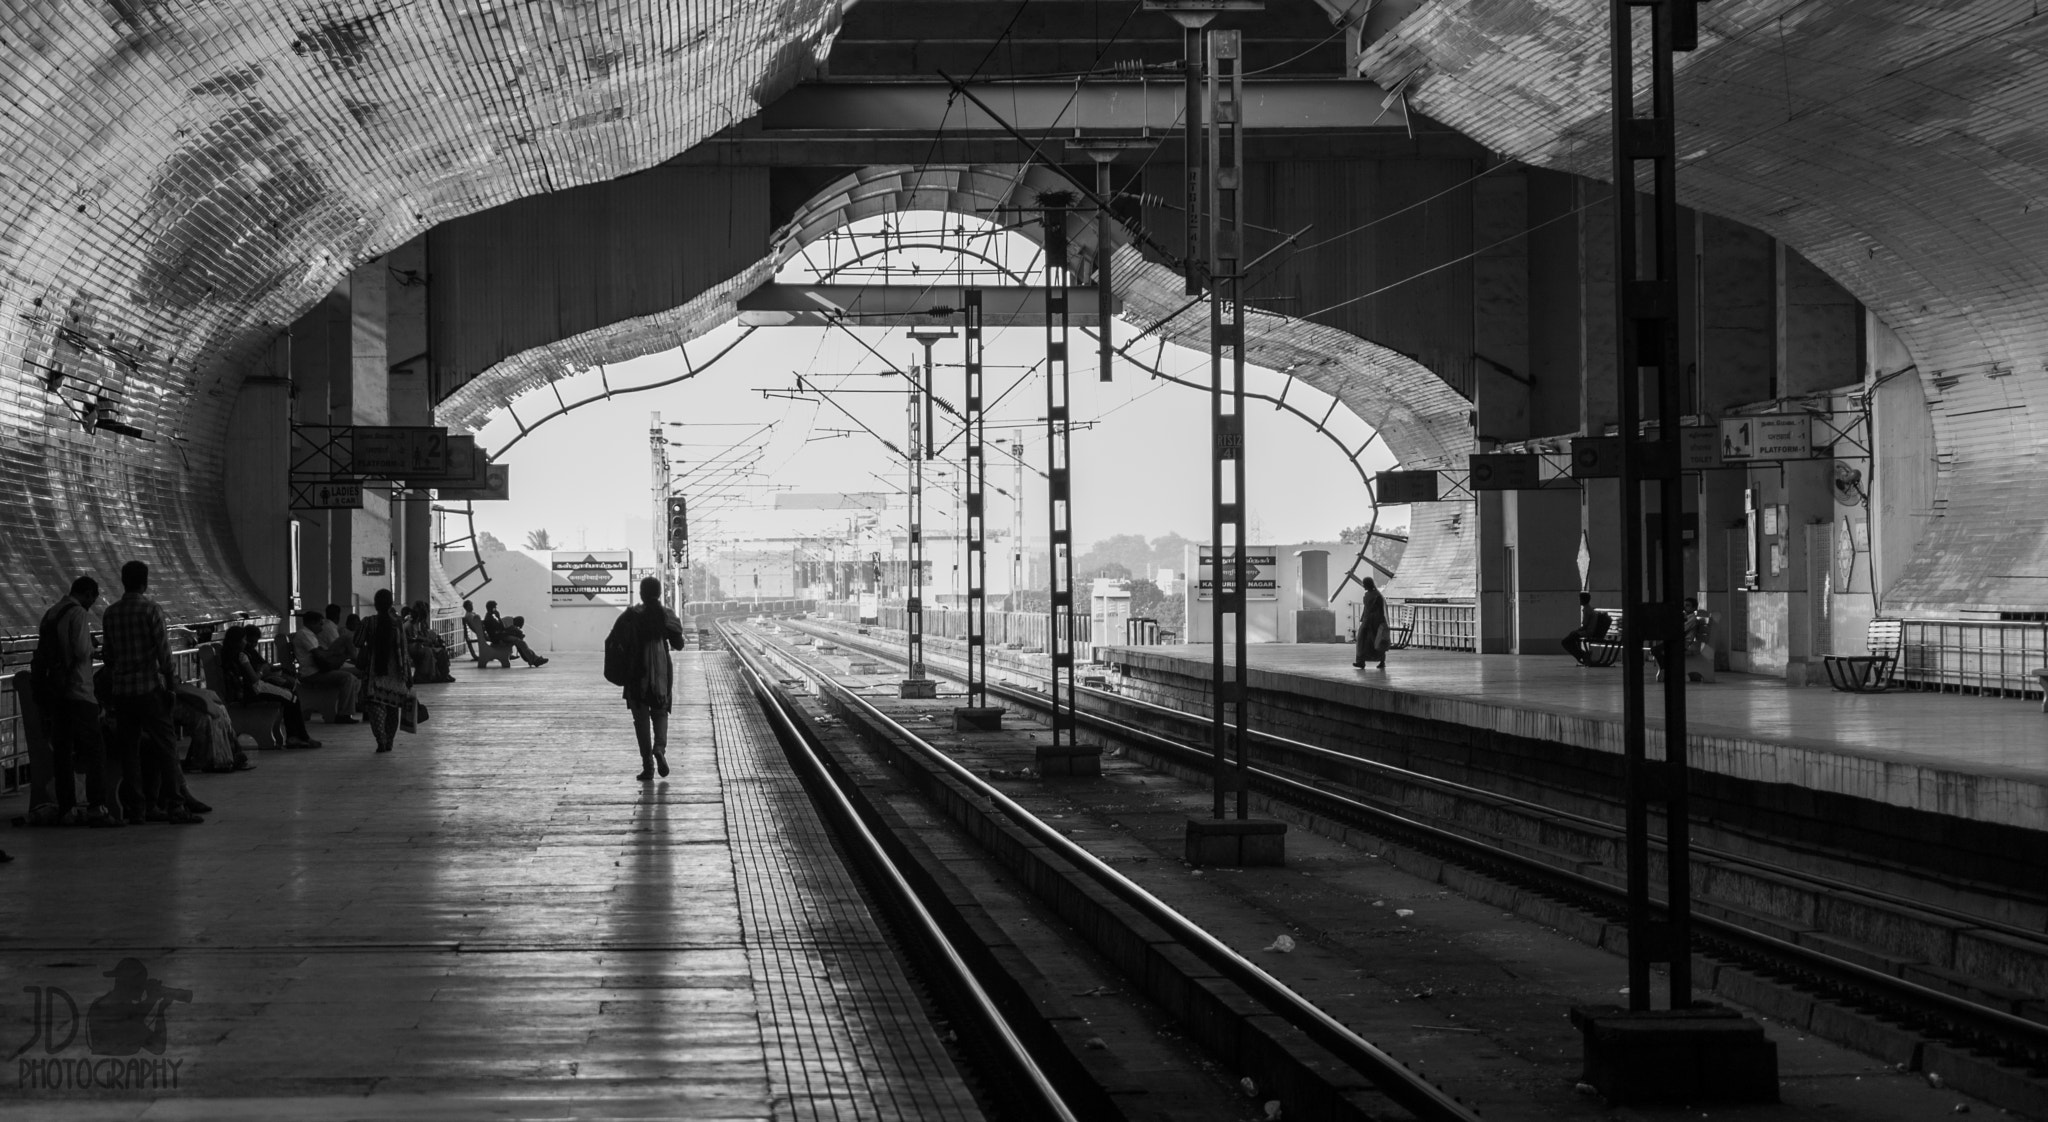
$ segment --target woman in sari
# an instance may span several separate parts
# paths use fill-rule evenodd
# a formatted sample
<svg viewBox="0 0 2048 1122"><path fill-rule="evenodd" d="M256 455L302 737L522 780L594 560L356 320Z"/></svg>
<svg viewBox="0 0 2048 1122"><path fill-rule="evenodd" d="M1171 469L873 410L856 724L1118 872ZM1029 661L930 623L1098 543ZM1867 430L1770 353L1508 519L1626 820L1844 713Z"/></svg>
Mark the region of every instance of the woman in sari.
<svg viewBox="0 0 2048 1122"><path fill-rule="evenodd" d="M1390 627L1385 598L1378 590L1373 578L1367 577L1362 580L1364 599L1356 637L1355 668L1362 668L1368 660L1375 662L1377 669L1384 670L1386 653L1390 644Z"/></svg>
<svg viewBox="0 0 2048 1122"><path fill-rule="evenodd" d="M410 669L403 627L394 609L393 595L389 589L381 589L374 596L375 614L363 622L355 660L365 674L364 713L374 735L377 753L391 752L399 723L400 710L411 693Z"/></svg>

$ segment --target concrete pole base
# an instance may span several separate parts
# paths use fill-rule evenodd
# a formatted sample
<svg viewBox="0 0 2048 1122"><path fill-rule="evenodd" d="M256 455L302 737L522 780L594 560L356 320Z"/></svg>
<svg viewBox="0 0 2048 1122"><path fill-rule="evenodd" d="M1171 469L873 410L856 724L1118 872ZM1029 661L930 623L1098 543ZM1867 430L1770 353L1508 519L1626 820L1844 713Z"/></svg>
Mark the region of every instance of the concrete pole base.
<svg viewBox="0 0 2048 1122"><path fill-rule="evenodd" d="M1184 858L1190 865L1224 867L1283 866L1286 824L1279 820L1248 818L1244 819L1188 819L1186 828Z"/></svg>
<svg viewBox="0 0 2048 1122"><path fill-rule="evenodd" d="M1063 744L1056 748L1050 745L1036 746L1035 765L1039 776L1091 777L1101 775L1101 747L1094 745Z"/></svg>
<svg viewBox="0 0 2048 1122"><path fill-rule="evenodd" d="M954 729L958 732L997 732L1002 730L1002 720L1005 710L998 707L957 707L953 710L954 716Z"/></svg>
<svg viewBox="0 0 2048 1122"><path fill-rule="evenodd" d="M1771 1103L1779 1101L1776 1045L1764 1035L1763 1026L1731 1010L1705 1005L1683 1010L1629 1011L1616 1006L1584 1006L1571 1009L1570 1019L1582 1032L1584 1047L1584 1081L1612 1103L1629 1105L1660 1103Z"/></svg>

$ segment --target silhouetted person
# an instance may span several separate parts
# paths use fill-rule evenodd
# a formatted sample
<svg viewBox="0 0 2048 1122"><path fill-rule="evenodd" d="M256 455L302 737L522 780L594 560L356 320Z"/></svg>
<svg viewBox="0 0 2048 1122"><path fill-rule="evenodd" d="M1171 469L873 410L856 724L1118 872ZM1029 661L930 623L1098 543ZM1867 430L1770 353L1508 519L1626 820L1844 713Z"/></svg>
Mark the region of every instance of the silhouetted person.
<svg viewBox="0 0 2048 1122"><path fill-rule="evenodd" d="M642 782L670 774L665 755L668 718L673 704L673 666L669 651L684 648L683 628L677 616L661 604L661 581L649 575L640 584L641 601L621 613L607 640L607 662L617 644L626 654L620 677L610 679L623 685L623 697L631 710L643 768L636 778Z"/></svg>
<svg viewBox="0 0 2048 1122"><path fill-rule="evenodd" d="M82 575L75 579L68 594L48 610L39 625L38 648L50 644L49 665L61 671L61 677L51 682L36 682L37 700L51 756L41 774L32 771L31 823L70 821L76 802L74 773L85 773L87 808L81 820L91 825L122 825L125 821L109 814L110 791L120 778L118 772L110 773L106 749L100 733L100 707L94 689L94 653L90 610L100 598L96 579Z"/></svg>
<svg viewBox="0 0 2048 1122"><path fill-rule="evenodd" d="M144 1051L161 1056L167 1048L166 1010L172 1000L191 1002L191 991L166 988L160 981L151 978L145 964L130 956L119 961L115 969L102 975L115 980L112 990L91 1002L86 1015L90 1051L95 1055L128 1056Z"/></svg>
<svg viewBox="0 0 2048 1122"><path fill-rule="evenodd" d="M528 645L523 627L524 623L524 616L516 616L506 620L501 620L497 640L501 644L512 646L522 659L530 665L536 667L545 665L550 659L539 655Z"/></svg>
<svg viewBox="0 0 2048 1122"><path fill-rule="evenodd" d="M1364 596L1356 639L1355 668L1361 668L1369 661L1375 662L1377 669L1384 670L1386 653L1391 643L1391 634L1385 598L1379 591L1373 578L1368 577L1361 580Z"/></svg>
<svg viewBox="0 0 2048 1122"><path fill-rule="evenodd" d="M1596 611L1591 607L1592 593L1583 591L1579 593L1581 622L1579 627L1566 635L1561 641L1562 648L1580 665L1587 665L1586 644L1604 639L1611 621L1606 613Z"/></svg>
<svg viewBox="0 0 2048 1122"><path fill-rule="evenodd" d="M150 567L132 559L121 568L124 596L107 609L104 616L104 653L111 709L116 723L115 750L124 778L118 797L123 812L131 824L151 819L193 825L204 821L185 807L180 760L176 758L171 715L177 684L163 611L147 594Z"/></svg>
<svg viewBox="0 0 2048 1122"><path fill-rule="evenodd" d="M379 589L374 596L375 613L363 624L357 661L366 678L364 711L379 753L392 752L399 723L399 711L410 692L410 662L407 656L403 629L394 607L394 597L389 589Z"/></svg>
<svg viewBox="0 0 2048 1122"><path fill-rule="evenodd" d="M362 680L346 663L352 648L343 648L338 639L331 644L321 639L324 620L319 613L308 611L301 615L301 627L293 633L291 643L296 656L299 681L302 686L326 686L336 689L337 701L331 719L334 724L356 724L354 714Z"/></svg>

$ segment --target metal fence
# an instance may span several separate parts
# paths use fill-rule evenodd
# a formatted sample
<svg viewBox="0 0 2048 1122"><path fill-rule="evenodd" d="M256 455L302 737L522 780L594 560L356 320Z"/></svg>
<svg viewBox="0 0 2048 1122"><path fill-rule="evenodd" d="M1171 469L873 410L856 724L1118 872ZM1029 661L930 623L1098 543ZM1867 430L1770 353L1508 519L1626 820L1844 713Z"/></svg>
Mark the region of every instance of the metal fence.
<svg viewBox="0 0 2048 1122"><path fill-rule="evenodd" d="M2041 697L2042 686L2034 671L2048 668L2048 625L2040 622L1998 621L1915 620L1901 620L1901 646L1896 674L1899 679L1912 688L2009 697Z"/></svg>
<svg viewBox="0 0 2048 1122"><path fill-rule="evenodd" d="M1049 618L1045 613L1008 612L990 611L987 616L986 642L993 648L1007 648L1028 651L1048 650ZM967 636L968 613L966 609L929 605L923 612L924 635L964 641ZM1078 614L1074 619L1077 658L1081 661L1093 660L1092 620ZM905 627L907 611L899 601L880 605L877 626L901 632ZM823 602L819 607L819 614L850 624L858 624L858 605L847 602Z"/></svg>
<svg viewBox="0 0 2048 1122"><path fill-rule="evenodd" d="M1477 650L1476 606L1471 604L1455 604L1418 603L1389 605L1390 619L1393 627L1412 626L1409 647L1472 652Z"/></svg>

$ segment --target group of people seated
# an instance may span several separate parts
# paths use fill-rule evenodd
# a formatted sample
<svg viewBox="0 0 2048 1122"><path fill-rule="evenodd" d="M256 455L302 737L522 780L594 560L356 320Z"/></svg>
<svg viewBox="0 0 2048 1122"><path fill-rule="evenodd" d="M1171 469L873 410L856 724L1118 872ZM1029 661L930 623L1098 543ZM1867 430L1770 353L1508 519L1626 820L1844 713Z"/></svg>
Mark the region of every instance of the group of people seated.
<svg viewBox="0 0 2048 1122"><path fill-rule="evenodd" d="M201 648L202 681L186 680L171 653L207 636L167 627L162 611L148 595L148 565L135 560L122 567L123 599L104 610L103 635L96 633L94 613L101 599L96 578L81 575L42 621L31 666L14 681L30 730L31 806L14 824L116 826L157 821L196 825L211 808L193 796L182 776L193 771L252 771L229 707L274 709L286 732L285 748L318 748L305 723L312 689L329 687L321 707L332 724L355 724L364 713L382 752L389 750L392 731L426 719L425 707L410 695L412 684L452 681L450 645L435 631L426 601L396 612L388 589L377 593L372 617L343 616L340 605L302 614L287 646L281 633L275 663L265 656L264 630L253 624L230 624L219 637L217 677L210 666L214 652ZM275 747L259 734L259 747Z"/></svg>
<svg viewBox="0 0 2048 1122"><path fill-rule="evenodd" d="M465 629L476 646L476 657L479 669L496 659L509 669L511 652L515 653L527 664L534 667L546 665L550 660L534 651L527 642L524 616L503 617L496 601L487 601L485 614L480 617L475 612L473 601L465 600L463 604Z"/></svg>
<svg viewBox="0 0 2048 1122"><path fill-rule="evenodd" d="M1682 604L1682 627L1681 638L1684 654L1684 669L1688 681L1710 683L1716 682L1715 649L1711 644L1713 627L1711 614L1702 609L1696 597L1685 597ZM1611 633L1612 618L1609 613L1593 608L1591 593L1581 592L1579 596L1581 624L1561 640L1562 648L1581 666L1592 666L1587 650L1589 643L1619 643L1620 635ZM1663 681L1665 672L1660 662L1656 680ZM1661 650L1653 645L1650 650L1654 657Z"/></svg>

